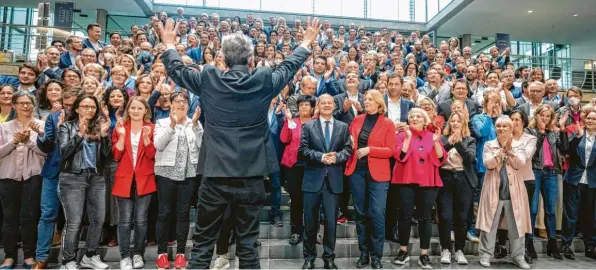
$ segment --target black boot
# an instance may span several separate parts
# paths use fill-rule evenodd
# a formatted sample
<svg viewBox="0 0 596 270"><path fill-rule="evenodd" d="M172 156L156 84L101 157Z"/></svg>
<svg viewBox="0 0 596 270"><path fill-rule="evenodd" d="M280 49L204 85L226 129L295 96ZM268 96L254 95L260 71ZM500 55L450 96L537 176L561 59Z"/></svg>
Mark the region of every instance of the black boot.
<svg viewBox="0 0 596 270"><path fill-rule="evenodd" d="M559 260L563 260L563 256L559 252L556 239L549 239L547 245L547 255Z"/></svg>
<svg viewBox="0 0 596 270"><path fill-rule="evenodd" d="M534 240L528 235L526 235L525 243L528 255L530 255L528 256L534 260L538 259L537 258L537 254L534 245Z"/></svg>

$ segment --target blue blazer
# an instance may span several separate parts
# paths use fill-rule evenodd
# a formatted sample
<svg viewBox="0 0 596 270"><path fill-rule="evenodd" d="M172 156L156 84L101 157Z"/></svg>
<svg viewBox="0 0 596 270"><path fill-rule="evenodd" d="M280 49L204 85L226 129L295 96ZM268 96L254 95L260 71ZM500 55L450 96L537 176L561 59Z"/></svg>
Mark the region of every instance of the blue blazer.
<svg viewBox="0 0 596 270"><path fill-rule="evenodd" d="M93 49L96 53L97 54L99 54L99 51L96 51L94 46L91 43L88 38L86 38L82 41L83 47L84 48L89 48ZM99 41L98 42L101 48L104 48L106 45L106 43Z"/></svg>
<svg viewBox="0 0 596 270"><path fill-rule="evenodd" d="M0 76L0 85L4 85L5 84L13 86L16 90L20 86L20 82L16 76L15 76L4 75Z"/></svg>
<svg viewBox="0 0 596 270"><path fill-rule="evenodd" d="M58 135L58 127L59 117L62 112L58 111L50 114L45 121L44 134L43 138L38 136L37 141L37 145L40 150L47 154L47 158L42 169L41 174L42 177L56 179L60 171L61 163L61 157L60 152L58 147L55 147Z"/></svg>
<svg viewBox="0 0 596 270"><path fill-rule="evenodd" d="M408 123L408 114L411 109L415 107L416 107L415 103L411 101L401 97L400 102L400 110L401 108L400 117L400 122ZM388 96L389 95L385 94L384 99L386 107L388 108ZM385 114L386 117L388 117L388 109L387 110Z"/></svg>
<svg viewBox="0 0 596 270"><path fill-rule="evenodd" d="M74 65L75 64L71 62L70 52L67 51L67 52L61 55L59 65L60 68L63 69L70 67Z"/></svg>
<svg viewBox="0 0 596 270"><path fill-rule="evenodd" d="M583 175L584 171L587 171L588 184L589 188L596 188L596 144L592 149L589 159L586 166L585 154L586 146L586 134L580 138L574 136L569 143L569 167L565 173L563 181L569 184L576 186L578 185Z"/></svg>
<svg viewBox="0 0 596 270"><path fill-rule="evenodd" d="M282 129L284 122L284 118L285 118L284 114L280 113L281 114L275 114L276 107L274 108L273 109L273 116L269 122L269 129L271 138L276 154L276 156L279 162L281 162L281 158L283 153L283 146L280 140L281 129Z"/></svg>
<svg viewBox="0 0 596 270"><path fill-rule="evenodd" d="M336 119L333 122L332 134L330 144L330 148L326 150L325 140L320 118L316 120L311 121L302 126L302 132L299 150L299 160L306 161L302 187L302 191L307 192L320 192L327 176L332 193L338 194L343 192L343 180L345 165L352 153L352 144L348 129L348 125ZM336 152L336 163L331 165L326 165L321 161L323 154L330 152Z"/></svg>

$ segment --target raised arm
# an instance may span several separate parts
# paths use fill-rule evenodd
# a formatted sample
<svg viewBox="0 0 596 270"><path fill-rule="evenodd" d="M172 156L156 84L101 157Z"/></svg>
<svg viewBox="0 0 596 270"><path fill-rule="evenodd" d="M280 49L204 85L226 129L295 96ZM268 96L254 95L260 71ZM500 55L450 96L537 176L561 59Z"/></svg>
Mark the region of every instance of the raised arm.
<svg viewBox="0 0 596 270"><path fill-rule="evenodd" d="M311 21L309 16L307 23L307 28L304 33L304 38L302 44L273 71L272 76L272 87L275 94L278 94L283 88L294 76L303 63L304 63L310 54L310 50L308 48L311 44L315 42L320 29L319 21L316 17Z"/></svg>
<svg viewBox="0 0 596 270"><path fill-rule="evenodd" d="M179 86L199 95L200 91L201 73L196 71L196 70L184 65L178 53L175 49L178 25L172 18L167 20L165 27L161 24L159 24L161 34L161 38L166 47L166 51L162 54L162 59L169 77Z"/></svg>

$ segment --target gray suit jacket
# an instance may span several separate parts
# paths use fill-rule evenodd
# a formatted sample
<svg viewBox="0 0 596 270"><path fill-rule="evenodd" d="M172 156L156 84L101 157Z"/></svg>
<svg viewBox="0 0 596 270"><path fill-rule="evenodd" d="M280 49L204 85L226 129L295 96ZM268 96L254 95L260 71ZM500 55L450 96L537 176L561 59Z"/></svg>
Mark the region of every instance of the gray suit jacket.
<svg viewBox="0 0 596 270"><path fill-rule="evenodd" d="M263 177L280 170L267 122L269 103L287 84L293 77L310 53L308 49L299 47L274 70L268 67L262 67L250 72L247 66L236 65L231 67L228 71L223 72L211 65L206 65L201 73L184 65L176 50L166 50L162 57L168 74L177 85L200 96L201 106L205 119L203 140L200 153L197 173L207 177Z"/></svg>

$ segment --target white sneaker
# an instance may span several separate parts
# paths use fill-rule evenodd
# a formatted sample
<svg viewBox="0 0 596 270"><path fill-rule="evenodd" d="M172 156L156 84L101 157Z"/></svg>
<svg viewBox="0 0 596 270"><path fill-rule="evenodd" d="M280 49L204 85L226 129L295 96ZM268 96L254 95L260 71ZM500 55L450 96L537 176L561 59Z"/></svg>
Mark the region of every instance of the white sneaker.
<svg viewBox="0 0 596 270"><path fill-rule="evenodd" d="M529 269L531 268L529 264L526 262L524 257L522 256L518 256L514 258L513 259L513 263L517 266L522 269Z"/></svg>
<svg viewBox="0 0 596 270"><path fill-rule="evenodd" d="M490 262L490 258L488 257L481 257L480 260L480 265L484 266L482 267L487 267L487 268L491 266Z"/></svg>
<svg viewBox="0 0 596 270"><path fill-rule="evenodd" d="M90 258L85 255L82 259L80 265L85 268L100 269L106 269L110 266L101 261L99 255L95 255Z"/></svg>
<svg viewBox="0 0 596 270"><path fill-rule="evenodd" d="M132 263L130 258L125 258L120 260L120 269L125 270L132 270L133 268Z"/></svg>
<svg viewBox="0 0 596 270"><path fill-rule="evenodd" d="M455 254L455 258L456 262L460 265L467 265L468 263L468 262L462 250L458 250Z"/></svg>
<svg viewBox="0 0 596 270"><path fill-rule="evenodd" d="M230 265L228 260L227 255L219 255L216 259L213 265L212 270L223 270L229 268Z"/></svg>
<svg viewBox="0 0 596 270"><path fill-rule="evenodd" d="M440 262L443 264L450 264L451 262L451 253L449 249L443 249L443 251L441 253L441 257Z"/></svg>
<svg viewBox="0 0 596 270"><path fill-rule="evenodd" d="M132 266L133 264L133 268L137 269L145 267L144 266L144 261L142 256L138 255L134 255L132 261L133 261Z"/></svg>
<svg viewBox="0 0 596 270"><path fill-rule="evenodd" d="M78 270L77 263L74 261L72 261L64 265L61 265L60 269L63 270Z"/></svg>

